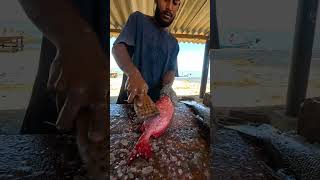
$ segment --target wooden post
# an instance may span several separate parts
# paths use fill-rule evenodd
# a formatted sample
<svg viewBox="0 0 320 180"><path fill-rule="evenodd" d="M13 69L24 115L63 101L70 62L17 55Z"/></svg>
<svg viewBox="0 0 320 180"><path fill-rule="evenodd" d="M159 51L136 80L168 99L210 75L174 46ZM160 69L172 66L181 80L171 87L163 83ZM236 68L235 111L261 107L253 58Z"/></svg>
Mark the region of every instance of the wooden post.
<svg viewBox="0 0 320 180"><path fill-rule="evenodd" d="M306 92L307 90L309 73L311 61L313 44L316 20L318 4L318 0L299 0L298 5L298 9L296 18L296 22L293 51L289 80L287 95L286 113L290 116L297 116L300 108L301 103L303 102L306 96Z"/></svg>
<svg viewBox="0 0 320 180"><path fill-rule="evenodd" d="M213 67L214 53L213 55L214 49L218 49L220 48L219 37L218 25L217 21L216 6L216 0L211 0L210 3L210 33L209 50L210 68L210 92L214 91L213 90L213 72L214 72ZM213 96L211 93L211 100ZM212 105L212 102L211 103Z"/></svg>
<svg viewBox="0 0 320 180"><path fill-rule="evenodd" d="M200 98L204 98L203 97L205 93L207 80L208 74L208 67L210 66L210 72L212 75L213 70L212 68L213 66L212 61L213 59L209 54L210 49L219 49L220 47L219 40L219 36L217 24L216 7L216 0L210 0L210 36L206 43L204 59L202 73L201 85L200 90ZM212 91L212 76L210 76L211 81L210 84L210 88Z"/></svg>
<svg viewBox="0 0 320 180"><path fill-rule="evenodd" d="M21 37L21 51L23 51L24 47L24 43L23 38L25 37L21 36L20 39Z"/></svg>
<svg viewBox="0 0 320 180"><path fill-rule="evenodd" d="M215 113L213 111L213 74L214 70L213 67L213 61L214 57L213 53L213 49L219 49L220 47L219 40L219 36L217 23L216 4L216 0L210 0L210 39L209 43L210 69L210 99L211 103L210 114L210 143L211 147L214 146L216 139L216 128L217 126L215 117ZM211 177L208 179L212 179L212 174L214 174L215 170L213 166L210 167L210 171ZM210 150L210 157L211 161L214 157L213 156L214 152Z"/></svg>
<svg viewBox="0 0 320 180"><path fill-rule="evenodd" d="M211 0L210 3L210 44L209 48L212 49L218 49L220 48L219 37L217 18L216 9L216 0Z"/></svg>
<svg viewBox="0 0 320 180"><path fill-rule="evenodd" d="M207 80L208 78L209 61L209 40L207 40L205 45L204 58L203 62L202 73L200 89L200 98L203 98L206 91Z"/></svg>

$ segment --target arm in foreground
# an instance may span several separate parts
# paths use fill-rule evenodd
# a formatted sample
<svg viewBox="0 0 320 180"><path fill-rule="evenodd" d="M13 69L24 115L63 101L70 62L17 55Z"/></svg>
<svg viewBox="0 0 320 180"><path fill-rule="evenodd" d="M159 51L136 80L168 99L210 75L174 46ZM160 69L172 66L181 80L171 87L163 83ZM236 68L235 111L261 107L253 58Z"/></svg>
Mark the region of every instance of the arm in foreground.
<svg viewBox="0 0 320 180"><path fill-rule="evenodd" d="M74 120L78 117L80 109L84 107L90 109L87 121L90 121L88 131L89 138L94 141L100 141L104 138L106 118L105 94L107 93L106 78L108 68L106 64L107 58L99 44L97 34L93 32L89 25L72 6L71 0L18 0L29 18L38 28L57 48L57 55L51 66L48 83L48 87L57 90L57 96L65 98L59 98L62 104L58 108L60 112L56 123L58 128L67 129L74 127Z"/></svg>

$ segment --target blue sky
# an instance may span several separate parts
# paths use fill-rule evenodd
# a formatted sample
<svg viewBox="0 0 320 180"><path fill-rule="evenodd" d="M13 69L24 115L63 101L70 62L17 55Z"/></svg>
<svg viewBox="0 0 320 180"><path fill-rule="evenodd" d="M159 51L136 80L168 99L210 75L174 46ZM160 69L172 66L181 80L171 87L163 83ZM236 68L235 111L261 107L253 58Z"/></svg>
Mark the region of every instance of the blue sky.
<svg viewBox="0 0 320 180"><path fill-rule="evenodd" d="M202 69L204 51L205 47L205 45L203 44L183 43L179 43L180 49L178 56L178 61L179 73L194 71L200 73ZM110 61L110 67L112 70L117 69L118 71L118 67L112 55L111 50L110 51L111 56ZM115 40L115 38L111 38L110 41L110 47L112 47L113 43Z"/></svg>

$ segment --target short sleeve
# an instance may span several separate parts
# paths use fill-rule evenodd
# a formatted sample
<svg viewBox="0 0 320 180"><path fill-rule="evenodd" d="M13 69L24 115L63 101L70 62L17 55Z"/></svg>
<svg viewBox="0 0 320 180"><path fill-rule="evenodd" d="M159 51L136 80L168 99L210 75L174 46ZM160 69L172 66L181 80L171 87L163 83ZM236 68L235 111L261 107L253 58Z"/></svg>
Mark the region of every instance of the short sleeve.
<svg viewBox="0 0 320 180"><path fill-rule="evenodd" d="M114 45L121 43L124 43L130 46L135 46L136 41L137 27L138 29L137 22L139 14L139 12L133 12L129 17L125 25L120 34L114 43Z"/></svg>
<svg viewBox="0 0 320 180"><path fill-rule="evenodd" d="M174 71L176 72L176 76L178 76L178 71L177 58L179 51L179 44L177 43L174 52L173 50L173 54L170 59L169 65L167 69L167 71Z"/></svg>

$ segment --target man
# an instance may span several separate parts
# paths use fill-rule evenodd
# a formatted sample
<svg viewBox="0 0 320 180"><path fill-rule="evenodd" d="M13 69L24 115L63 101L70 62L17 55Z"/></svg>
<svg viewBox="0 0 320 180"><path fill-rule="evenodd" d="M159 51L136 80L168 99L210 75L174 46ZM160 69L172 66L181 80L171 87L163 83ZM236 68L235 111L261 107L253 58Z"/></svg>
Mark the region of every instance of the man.
<svg viewBox="0 0 320 180"><path fill-rule="evenodd" d="M87 125L86 133L89 139L95 142L101 142L105 137L105 133L107 122L106 96L108 80L107 75L107 57L105 53L107 50L102 48L105 43L107 38L103 39L107 34L104 30L107 24L102 22L103 16L107 16L107 4L104 0L91 2L84 0L50 0L46 1L40 0L18 0L30 19L44 35L41 51L39 69L34 87L32 97L26 115L21 132L24 133L49 133L46 124L50 124L51 119L54 124L57 117L58 119L56 123L58 129L68 130L74 128L81 121ZM50 90L55 93L49 93L47 86ZM105 10L98 9L103 6Z"/></svg>
<svg viewBox="0 0 320 180"><path fill-rule="evenodd" d="M179 50L179 46L177 40L168 32L168 28L173 21L180 6L180 0L155 0L156 8L155 13L153 17L145 15L139 12L131 14L124 28L115 42L112 50L115 60L124 73L124 76L120 92L117 103L132 103L135 97L138 105L142 105L142 101L145 95L148 94L154 102L160 98L160 92L163 87L167 85L172 85L177 69L177 57Z"/></svg>

